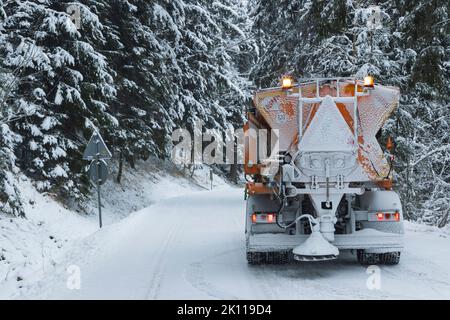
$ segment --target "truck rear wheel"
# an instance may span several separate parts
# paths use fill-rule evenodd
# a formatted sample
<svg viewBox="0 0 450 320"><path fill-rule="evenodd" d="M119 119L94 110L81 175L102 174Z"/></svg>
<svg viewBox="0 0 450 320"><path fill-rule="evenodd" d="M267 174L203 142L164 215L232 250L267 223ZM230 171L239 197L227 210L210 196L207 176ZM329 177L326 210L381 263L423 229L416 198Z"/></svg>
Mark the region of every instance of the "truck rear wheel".
<svg viewBox="0 0 450 320"><path fill-rule="evenodd" d="M288 262L289 262L289 253L287 252L247 252L247 259L248 263L253 265L264 264L284 264Z"/></svg>
<svg viewBox="0 0 450 320"><path fill-rule="evenodd" d="M400 252L396 252L380 253L381 254L375 253L368 253L364 251L366 250L357 250L357 256L358 262L364 265L373 265L377 264L394 265L398 264L400 260Z"/></svg>
<svg viewBox="0 0 450 320"><path fill-rule="evenodd" d="M373 253L368 253L364 251L366 250L357 250L357 256L358 262L362 264L363 265L373 265L378 264L380 263L379 258L379 254Z"/></svg>
<svg viewBox="0 0 450 320"><path fill-rule="evenodd" d="M395 265L399 263L400 259L400 252L392 252L388 253L380 254L380 259L382 264L391 265Z"/></svg>
<svg viewBox="0 0 450 320"><path fill-rule="evenodd" d="M247 252L247 260L249 264L256 265L264 263L265 257L264 258L264 253L260 252Z"/></svg>

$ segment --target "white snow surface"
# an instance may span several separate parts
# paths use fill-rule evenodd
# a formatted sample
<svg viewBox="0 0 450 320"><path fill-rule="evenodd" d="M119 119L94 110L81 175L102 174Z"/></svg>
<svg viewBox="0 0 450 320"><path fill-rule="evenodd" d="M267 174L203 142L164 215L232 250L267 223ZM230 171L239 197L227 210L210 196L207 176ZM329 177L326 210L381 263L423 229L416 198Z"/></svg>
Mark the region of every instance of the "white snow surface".
<svg viewBox="0 0 450 320"><path fill-rule="evenodd" d="M125 191L123 197L106 203L104 214L117 217L108 219L105 228L98 230L96 216L82 216L66 210L49 197L38 194L26 181L24 192L36 201L33 205L27 204L28 218L27 222L4 218L0 219L0 242L6 249L7 260L15 261L16 265L6 265L0 260L0 298L31 299L327 299L450 299L450 231L406 222L406 247L399 266L380 266L381 290L369 290L366 285L369 275L366 268L357 263L355 256L342 251L337 260L322 262L295 262L285 265L249 266L246 261L245 252L243 190L219 183L210 191L195 187L182 179L171 176L160 176L157 183L143 185L143 193L154 194L149 206L127 216L116 213L110 208L115 206L125 210L125 204L149 198L140 194L135 197ZM67 266L75 265L80 268L81 289L67 289ZM105 188L112 196L116 193Z"/></svg>
<svg viewBox="0 0 450 320"><path fill-rule="evenodd" d="M23 289L28 284L40 279L49 271L59 264L64 262L65 255L82 243L86 237L91 236L98 231L98 214L96 192L92 196L91 201L75 211L69 209L55 200L54 195L47 193L41 195L27 178L22 177L19 185L27 219L10 217L0 213L0 299L11 298L20 296ZM121 184L114 183L111 179L101 188L103 220L104 225L109 225L119 221L133 212L149 206L154 202L182 194L187 194L205 189L204 182L202 178L204 169L197 169L192 180L182 176L178 170L169 164L159 161L138 162L136 171L125 166ZM223 184L223 180L216 177L215 186ZM112 168L112 178L117 174L117 168Z"/></svg>

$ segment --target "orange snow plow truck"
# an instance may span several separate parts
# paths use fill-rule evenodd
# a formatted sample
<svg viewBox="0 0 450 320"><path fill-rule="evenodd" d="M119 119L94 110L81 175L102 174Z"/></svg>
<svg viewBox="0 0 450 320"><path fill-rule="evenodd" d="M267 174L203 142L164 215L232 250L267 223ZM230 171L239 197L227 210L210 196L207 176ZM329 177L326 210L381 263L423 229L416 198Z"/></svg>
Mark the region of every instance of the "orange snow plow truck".
<svg viewBox="0 0 450 320"><path fill-rule="evenodd" d="M301 261L319 261L336 259L342 250L348 250L356 254L358 261L363 264L398 264L403 246L403 218L401 202L397 193L392 190L393 156L389 154L393 144L389 138L384 152L377 139L385 122L397 107L399 99L399 88L376 85L372 77L362 79L350 78L325 78L301 80L296 83L290 78L284 78L281 87L263 89L256 92L244 129L245 145L246 203L246 239L247 259L250 264L267 263L283 263L294 259Z"/></svg>

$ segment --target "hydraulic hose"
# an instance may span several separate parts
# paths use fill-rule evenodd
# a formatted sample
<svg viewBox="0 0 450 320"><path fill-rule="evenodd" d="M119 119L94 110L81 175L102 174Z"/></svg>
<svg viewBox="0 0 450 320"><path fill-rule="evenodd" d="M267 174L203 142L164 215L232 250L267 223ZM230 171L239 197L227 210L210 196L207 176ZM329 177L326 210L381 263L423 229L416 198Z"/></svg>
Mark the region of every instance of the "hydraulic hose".
<svg viewBox="0 0 450 320"><path fill-rule="evenodd" d="M283 229L286 229L292 226L297 223L300 219L307 218L309 219L311 230L313 230L313 223L316 224L317 224L317 222L312 215L308 214L303 214L298 217L293 221L290 224L286 225L281 224L279 220L279 217L281 213L284 208L284 199L283 199L277 195L278 199L279 199L281 204L276 216L276 222L277 226Z"/></svg>
<svg viewBox="0 0 450 320"><path fill-rule="evenodd" d="M317 221L309 214L303 214L298 217L288 225L282 225L279 221L279 216L281 211L284 206L283 204L281 209L280 207L280 209L276 217L276 221L277 225L281 228L286 229L292 226L298 222L300 220L304 218L307 218L310 224L311 230L313 230L313 224L317 224Z"/></svg>

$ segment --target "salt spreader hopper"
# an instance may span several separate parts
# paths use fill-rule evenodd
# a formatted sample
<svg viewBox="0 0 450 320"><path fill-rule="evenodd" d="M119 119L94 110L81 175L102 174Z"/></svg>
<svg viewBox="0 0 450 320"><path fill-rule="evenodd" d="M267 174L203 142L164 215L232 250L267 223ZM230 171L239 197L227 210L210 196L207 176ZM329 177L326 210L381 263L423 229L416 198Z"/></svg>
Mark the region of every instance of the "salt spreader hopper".
<svg viewBox="0 0 450 320"><path fill-rule="evenodd" d="M285 78L281 87L259 90L255 95L245 128L245 162L244 169L248 179L246 187L246 232L247 258L250 263L283 263L293 258L302 261L319 261L336 259L341 250L353 250L362 264L398 264L403 246L403 214L399 196L392 189L392 158L389 153L392 144L389 138L386 146L388 151L383 151L377 139L385 122L399 103L399 88L375 85L371 76L361 80L350 78L326 78L302 80L294 84L292 79Z"/></svg>

